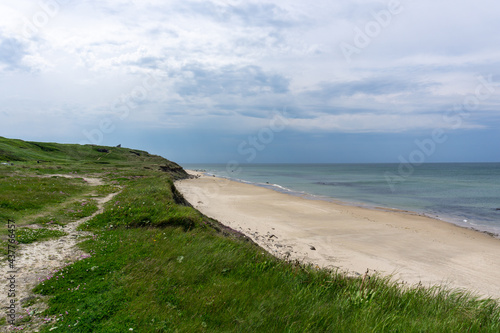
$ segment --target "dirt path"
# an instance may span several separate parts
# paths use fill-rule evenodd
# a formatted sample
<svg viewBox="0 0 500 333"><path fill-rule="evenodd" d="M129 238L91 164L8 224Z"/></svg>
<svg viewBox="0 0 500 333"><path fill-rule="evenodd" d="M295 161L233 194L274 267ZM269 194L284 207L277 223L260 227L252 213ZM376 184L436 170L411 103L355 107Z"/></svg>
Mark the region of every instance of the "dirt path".
<svg viewBox="0 0 500 333"><path fill-rule="evenodd" d="M20 305L34 295L30 291L38 284L40 280L45 279L55 271L64 266L88 256L89 255L74 245L76 245L85 238L93 235L89 232L81 231L76 231L79 225L88 221L97 215L102 213L104 209L104 204L109 201L120 192L116 192L108 195L102 198L96 198L98 209L95 213L89 216L68 224L63 227L52 228L66 232L67 235L59 238L50 240L37 242L30 244L21 244L17 246L16 253L15 269L16 299L17 306L16 315L26 315L26 310L22 309ZM6 313L5 309L12 298L8 298L9 282L4 280L1 285L0 298L0 303L3 309L1 317L5 317ZM104 185L101 179L94 178L88 178L64 175L50 175L68 178L82 178L92 186ZM4 276L10 275L10 270L6 262L0 263L0 270ZM34 326L39 326L40 323L33 323L33 319L31 323L31 329L26 328L22 331L32 331ZM12 330L5 326L0 328L0 332L9 332ZM38 310L41 311L39 303L37 304Z"/></svg>

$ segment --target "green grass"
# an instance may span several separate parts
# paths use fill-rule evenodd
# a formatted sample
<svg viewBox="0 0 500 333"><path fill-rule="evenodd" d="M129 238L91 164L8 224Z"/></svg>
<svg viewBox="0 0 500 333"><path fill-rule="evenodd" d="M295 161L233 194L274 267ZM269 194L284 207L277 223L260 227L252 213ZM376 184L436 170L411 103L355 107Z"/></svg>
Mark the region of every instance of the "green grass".
<svg viewBox="0 0 500 333"><path fill-rule="evenodd" d="M34 290L50 307L43 312L37 312L39 300L26 303L28 314L21 321L26 328L39 318L46 322L39 332L130 332L208 332L500 332L500 305L493 300L479 300L466 293L442 288L407 288L382 277L351 278L340 273L278 260L244 237L204 216L186 203L173 184L171 179L179 176L179 171L163 172L151 166L146 158L124 164L119 160L106 166L83 160L72 165L43 167L29 162L10 171L15 176L57 171L69 173L77 169L106 180L108 184L100 189L102 196L122 186L122 192L105 206L105 211L81 226L82 230L93 231L94 237L80 244L90 256L71 265L62 267L45 278ZM89 191L88 187L61 202L53 198L54 204L45 203L30 210L14 210L6 212L23 220L23 214L41 214L39 223L49 224L48 217L57 217L61 221L91 214L94 208L84 212L77 209L93 206L91 197L81 198ZM42 149L40 153L60 154L62 147L52 144ZM37 186L36 194L46 190ZM55 204L58 209L47 209Z"/></svg>
<svg viewBox="0 0 500 333"><path fill-rule="evenodd" d="M40 224L44 226L55 224L63 225L82 217L91 215L97 209L95 200L84 197L92 192L92 188L80 178L69 179L60 177L42 178L33 171L26 168L9 167L0 169L0 254L7 255L7 245L6 241L8 232L6 225L9 219L14 220L18 229L17 234L21 243L29 243L63 235L57 232L25 229L20 228L29 224Z"/></svg>
<svg viewBox="0 0 500 333"><path fill-rule="evenodd" d="M26 218L26 224L36 224L44 226L57 225L63 226L69 223L91 215L98 210L97 203L94 199L80 199L75 201L71 201L58 206L56 210L52 209L40 214Z"/></svg>
<svg viewBox="0 0 500 333"><path fill-rule="evenodd" d="M145 171L156 171L162 168L175 180L186 176L185 171L177 164L157 155L152 155L147 152L134 149L88 145L65 144L30 142L0 137L0 161L12 162L15 167L0 165L0 172L4 169L11 170L20 167L27 167L40 174L54 174L60 171L70 172L78 174L93 172L103 173L123 170L134 171L139 174ZM99 152L99 150L106 149L107 153ZM130 176L135 176L131 172Z"/></svg>
<svg viewBox="0 0 500 333"><path fill-rule="evenodd" d="M70 179L57 177L49 178L41 178L36 176L16 175L8 175L4 174L0 176L0 218L9 218L16 219L38 213L49 207L65 202L70 198L83 193L89 188L81 179Z"/></svg>
<svg viewBox="0 0 500 333"><path fill-rule="evenodd" d="M133 187L127 187L107 205L104 213L99 215L84 225L82 229L97 228L95 227L106 229L115 227L138 227L145 226L149 227L176 226L181 226L187 230L196 226L202 223L201 214L191 208L176 202L176 193L172 192L173 184L169 178L160 175L154 177L144 178L140 178L135 181Z"/></svg>
<svg viewBox="0 0 500 333"><path fill-rule="evenodd" d="M16 241L23 244L28 244L32 243L36 241L47 240L47 239L56 238L67 235L67 233L61 231L48 229L44 228L37 229L23 228L19 228L16 232Z"/></svg>

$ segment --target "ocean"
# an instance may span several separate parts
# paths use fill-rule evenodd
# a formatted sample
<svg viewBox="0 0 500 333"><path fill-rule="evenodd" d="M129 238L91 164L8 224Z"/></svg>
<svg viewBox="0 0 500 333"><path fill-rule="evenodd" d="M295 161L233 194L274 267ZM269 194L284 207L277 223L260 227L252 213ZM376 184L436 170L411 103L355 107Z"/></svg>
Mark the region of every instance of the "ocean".
<svg viewBox="0 0 500 333"><path fill-rule="evenodd" d="M465 227L500 235L500 163L434 163L415 166L396 164L245 164L229 170L225 164L188 164L182 165L185 169L202 170L209 174L270 188L287 194L301 196L315 200L339 201L346 204L373 208L377 207L412 211Z"/></svg>

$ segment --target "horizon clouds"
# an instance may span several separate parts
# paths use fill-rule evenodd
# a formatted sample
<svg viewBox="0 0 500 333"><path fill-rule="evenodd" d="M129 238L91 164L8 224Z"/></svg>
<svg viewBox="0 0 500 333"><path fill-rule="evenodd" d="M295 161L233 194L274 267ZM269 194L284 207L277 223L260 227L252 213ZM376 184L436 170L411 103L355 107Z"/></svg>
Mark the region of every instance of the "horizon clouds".
<svg viewBox="0 0 500 333"><path fill-rule="evenodd" d="M500 3L490 0L473 3L466 1L358 0L331 2L322 0L315 2L274 0L148 1L109 0L101 1L47 0L36 1L21 0L14 3L0 1L0 135L19 139L128 146L148 150L179 162L224 162L242 157L237 148L268 125L277 112L286 119L286 126L257 154L255 162L397 162L400 156L408 156L415 148L415 141L430 138L437 129L447 136L425 160L431 162L460 161L500 161L499 141L500 109L500 38L498 34Z"/></svg>

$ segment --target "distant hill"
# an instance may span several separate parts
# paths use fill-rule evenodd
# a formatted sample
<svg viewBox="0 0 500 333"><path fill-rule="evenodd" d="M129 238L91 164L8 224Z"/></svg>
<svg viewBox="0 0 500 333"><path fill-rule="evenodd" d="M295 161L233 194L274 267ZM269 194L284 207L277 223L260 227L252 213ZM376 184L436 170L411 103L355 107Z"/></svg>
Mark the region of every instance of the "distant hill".
<svg viewBox="0 0 500 333"><path fill-rule="evenodd" d="M146 168L156 169L170 173L174 179L184 178L188 176L181 166L160 156L150 154L145 151L119 147L112 147L92 145L65 144L23 141L18 139L11 139L0 137L0 162L25 163L68 165L80 164L85 165L102 165L111 164L116 167L142 166Z"/></svg>

